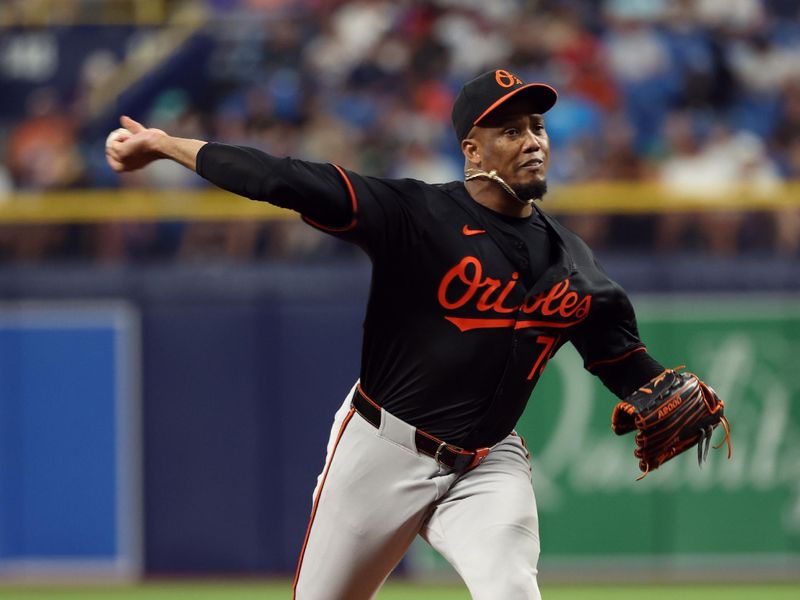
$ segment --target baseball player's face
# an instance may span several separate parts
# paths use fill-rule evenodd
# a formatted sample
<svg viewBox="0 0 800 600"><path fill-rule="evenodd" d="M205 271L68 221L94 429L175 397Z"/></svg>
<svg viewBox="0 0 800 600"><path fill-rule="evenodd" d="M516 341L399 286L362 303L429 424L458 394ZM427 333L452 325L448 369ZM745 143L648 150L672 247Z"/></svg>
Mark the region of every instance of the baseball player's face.
<svg viewBox="0 0 800 600"><path fill-rule="evenodd" d="M495 169L500 177L516 191L544 188L550 152L549 141L542 114L529 114L527 106L523 103L510 100L482 121L481 125L474 128L470 135L475 144L474 159L480 169L487 171ZM531 197L526 193L523 197Z"/></svg>

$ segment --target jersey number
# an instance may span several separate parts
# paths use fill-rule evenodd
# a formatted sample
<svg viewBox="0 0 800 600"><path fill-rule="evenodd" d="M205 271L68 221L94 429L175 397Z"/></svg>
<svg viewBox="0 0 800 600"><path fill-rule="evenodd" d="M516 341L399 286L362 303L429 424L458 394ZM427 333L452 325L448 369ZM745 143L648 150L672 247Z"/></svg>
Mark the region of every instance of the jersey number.
<svg viewBox="0 0 800 600"><path fill-rule="evenodd" d="M533 379L536 375L541 375L548 361L552 356L558 338L549 336L539 335L536 340L538 344L542 344L543 348L536 360L527 378L529 380Z"/></svg>

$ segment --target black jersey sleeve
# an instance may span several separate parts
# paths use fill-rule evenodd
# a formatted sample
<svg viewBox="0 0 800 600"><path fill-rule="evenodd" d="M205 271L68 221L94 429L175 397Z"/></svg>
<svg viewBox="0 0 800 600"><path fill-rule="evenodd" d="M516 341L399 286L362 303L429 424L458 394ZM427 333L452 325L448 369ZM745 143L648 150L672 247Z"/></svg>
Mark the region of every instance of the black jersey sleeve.
<svg viewBox="0 0 800 600"><path fill-rule="evenodd" d="M640 339L634 311L626 293L614 283L613 289L604 293L602 297L595 296L596 302L590 320L570 339L583 358L585 368L592 373L600 366L612 364L622 360L630 354L644 349L644 344Z"/></svg>
<svg viewBox="0 0 800 600"><path fill-rule="evenodd" d="M266 201L278 206L295 210L308 218L334 229L345 229L353 220L353 207L351 195L339 169L333 165L298 160L290 158L278 158L253 148L215 143L210 143L203 146L197 155L196 170L199 175L223 189L254 200Z"/></svg>
<svg viewBox="0 0 800 600"><path fill-rule="evenodd" d="M621 363L636 353L645 352L646 348L640 337L634 309L625 290L608 276L596 259L592 257L594 269L593 277L595 289L592 313L587 322L571 337L571 341L583 358L585 368L593 374L602 377L613 371L611 389L616 393L621 389L631 386L637 387L641 382L637 372L637 365L650 372L649 366L636 361L628 364L633 366L628 370L614 371L613 365Z"/></svg>
<svg viewBox="0 0 800 600"><path fill-rule="evenodd" d="M353 208L353 219L347 227L338 229L327 227L308 218L304 219L318 228L359 244L373 257L384 255L397 255L399 251L412 245L422 236L431 220L429 192L433 187L419 181L408 179L387 179L368 177L337 167L348 188Z"/></svg>
<svg viewBox="0 0 800 600"><path fill-rule="evenodd" d="M664 366L650 356L643 347L639 350L625 355L622 359L597 365L593 368L593 372L603 383L606 387L620 399L624 399L648 381L665 370Z"/></svg>
<svg viewBox="0 0 800 600"><path fill-rule="evenodd" d="M221 188L255 200L260 200L299 212L307 223L323 231L359 244L372 255L380 254L410 243L419 237L426 212L424 184L413 180L389 180L362 176L333 164L316 163L290 158L277 158L257 149L214 143L209 143L202 147L197 157L197 173Z"/></svg>

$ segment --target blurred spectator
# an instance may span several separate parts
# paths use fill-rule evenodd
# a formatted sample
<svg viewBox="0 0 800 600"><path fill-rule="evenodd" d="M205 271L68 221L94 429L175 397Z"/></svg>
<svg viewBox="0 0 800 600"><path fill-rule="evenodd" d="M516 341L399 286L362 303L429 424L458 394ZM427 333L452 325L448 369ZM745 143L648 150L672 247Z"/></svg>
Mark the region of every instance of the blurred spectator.
<svg viewBox="0 0 800 600"><path fill-rule="evenodd" d="M581 177L573 179L589 182L605 181L622 182L644 181L649 175L649 169L647 164L636 151L634 130L622 114L617 113L609 118L599 138L582 138L581 142L570 146L572 165L581 170ZM626 248L638 243L648 236L648 231L643 226L641 217L612 217L606 214L590 214L586 215L572 215L562 218L566 225L584 239L592 248L603 249L611 242Z"/></svg>
<svg viewBox="0 0 800 600"><path fill-rule="evenodd" d="M94 98L111 84L119 66L119 62L114 53L106 49L91 51L82 62L76 83L74 97L71 103L71 112L80 124L86 122L92 118L92 111L96 104Z"/></svg>
<svg viewBox="0 0 800 600"><path fill-rule="evenodd" d="M77 147L77 124L67 115L62 103L53 89L41 88L30 94L26 104L26 118L11 130L7 147L8 167L15 186L19 189L34 190L65 189L82 183L83 173L83 161Z"/></svg>
<svg viewBox="0 0 800 600"><path fill-rule="evenodd" d="M764 22L766 15L762 0L726 0L722 3L718 0L694 0L694 8L696 17L700 22L710 26L717 26L746 31L751 28L760 27Z"/></svg>
<svg viewBox="0 0 800 600"><path fill-rule="evenodd" d="M797 145L800 141L800 73L786 85L782 97L782 105L775 129L775 134L773 138L773 150L784 173L789 178L800 178L800 165L797 161Z"/></svg>
<svg viewBox="0 0 800 600"><path fill-rule="evenodd" d="M563 11L555 22L556 26L551 28L550 33L554 62L565 72L564 85L576 96L593 103L605 112L610 113L616 110L620 103L620 92L608 67L609 61L605 48L600 40L578 22L576 13L572 11Z"/></svg>
<svg viewBox="0 0 800 600"><path fill-rule="evenodd" d="M399 7L388 0L357 0L355 1L342 3L324 24L323 34L312 40L306 49L307 57L310 65L322 81L330 85L340 84L346 80L353 67L374 51L384 34L390 30L395 20Z"/></svg>
<svg viewBox="0 0 800 600"><path fill-rule="evenodd" d="M510 25L511 37L505 36L503 28L493 27L490 21L468 8L456 5L442 14L437 20L433 30L437 40L446 47L451 59L450 66L452 74L457 78L466 80L486 69L489 65L502 64L514 48L529 44L536 45L537 36L530 35L531 28L525 28L525 32L520 34L523 28Z"/></svg>
<svg viewBox="0 0 800 600"><path fill-rule="evenodd" d="M636 3L630 3L631 9L623 11L619 8L629 3L616 2L608 4L616 9L609 12L608 29L605 40L611 72L619 84L625 101L625 112L633 124L637 133L636 145L640 151L646 150L655 142L654 135L659 129L675 95L676 81L670 76L674 73L671 57L664 36L657 30L648 26L632 8Z"/></svg>
<svg viewBox="0 0 800 600"><path fill-rule="evenodd" d="M773 42L765 33L758 33L731 45L731 60L735 73L747 93L754 95L773 95L777 92L793 78L800 74L800 46L788 47L782 47Z"/></svg>
<svg viewBox="0 0 800 600"><path fill-rule="evenodd" d="M743 91L737 100L736 120L763 137L773 134L779 108L779 98L781 92L791 79L800 76L800 44L786 47L779 46L763 33L757 33L739 42L733 44L730 48L731 63L735 74Z"/></svg>
<svg viewBox="0 0 800 600"><path fill-rule="evenodd" d="M390 176L397 178L411 178L433 183L443 183L463 178L463 166L447 158L437 154L427 145L413 142L403 146L397 163Z"/></svg>
<svg viewBox="0 0 800 600"><path fill-rule="evenodd" d="M774 144L774 150L778 160L779 167L785 177L800 182L800 74L786 85L783 100L781 113L775 129ZM800 250L800 208L789 208L775 212L775 247L778 252L785 255L796 256Z"/></svg>
<svg viewBox="0 0 800 600"><path fill-rule="evenodd" d="M660 181L668 192L680 197L697 199L709 202L717 211L705 211L698 214L668 214L660 219L657 237L658 248L663 251L675 251L686 243L683 237L687 229L696 227L695 235L706 243L712 252L719 255L733 255L739 246L741 229L747 216L739 209L729 207L728 200L733 200L745 190L754 195L768 195L777 191L780 181L776 165L768 158L763 142L754 134L743 131L733 132L721 123L713 128L705 144L699 144L691 120L685 115L673 115L668 127L672 155L661 166Z"/></svg>
<svg viewBox="0 0 800 600"><path fill-rule="evenodd" d="M683 0L673 4L669 13L665 33L677 81L675 107L680 108L725 110L731 103L736 90L734 78L729 62L729 56L724 50L724 38L717 32L704 28L692 13L693 0Z"/></svg>
<svg viewBox="0 0 800 600"><path fill-rule="evenodd" d="M8 171L15 187L20 190L37 191L67 189L84 183L84 168L82 158L78 150L76 124L67 115L55 91L49 88L40 88L31 93L26 102L26 118L10 131L7 148ZM22 262L39 261L62 250L67 241L69 227L58 224L38 224L5 228L0 237L0 254L4 254L13 260Z"/></svg>

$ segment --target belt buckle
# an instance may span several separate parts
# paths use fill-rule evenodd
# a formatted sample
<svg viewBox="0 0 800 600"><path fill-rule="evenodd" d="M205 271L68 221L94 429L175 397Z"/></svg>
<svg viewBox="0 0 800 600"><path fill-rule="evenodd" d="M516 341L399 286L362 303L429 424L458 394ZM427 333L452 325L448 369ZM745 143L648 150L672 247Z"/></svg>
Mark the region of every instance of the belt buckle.
<svg viewBox="0 0 800 600"><path fill-rule="evenodd" d="M443 464L440 459L441 455L441 452L447 447L447 443L446 442L442 442L437 449L434 458L437 464L443 465Z"/></svg>
<svg viewBox="0 0 800 600"><path fill-rule="evenodd" d="M452 450L458 455L456 462L452 468L463 469L465 471L471 470L481 464L490 451L490 448L486 447L477 449L473 452L468 452L462 448L458 447L452 447ZM446 442L442 442L439 446L434 456L435 461L439 464L450 468L450 466L441 461L441 455L443 450L449 447ZM469 463L464 468L462 459L470 454L472 455Z"/></svg>

